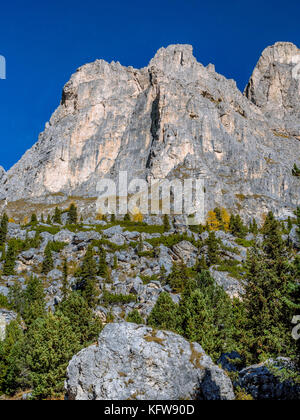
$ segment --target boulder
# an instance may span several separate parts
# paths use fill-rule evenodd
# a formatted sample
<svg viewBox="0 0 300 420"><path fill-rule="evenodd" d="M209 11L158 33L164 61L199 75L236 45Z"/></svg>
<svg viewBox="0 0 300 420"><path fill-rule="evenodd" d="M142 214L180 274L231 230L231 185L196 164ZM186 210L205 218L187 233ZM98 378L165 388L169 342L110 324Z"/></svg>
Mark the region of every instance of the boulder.
<svg viewBox="0 0 300 420"><path fill-rule="evenodd" d="M17 315L15 312L4 309L0 309L0 341L5 339L5 333L6 327L11 321L16 320L17 316Z"/></svg>
<svg viewBox="0 0 300 420"><path fill-rule="evenodd" d="M188 241L184 240L177 244L172 247L172 249L176 256L182 260L184 264L190 267L194 266L195 264L198 252L197 248Z"/></svg>
<svg viewBox="0 0 300 420"><path fill-rule="evenodd" d="M67 369L67 378L65 384L66 395L69 400L125 400L129 399L148 400L177 400L181 399L234 400L232 384L229 378L205 353L200 345L196 343L190 343L180 336L171 332L157 331L145 326L123 322L121 323L113 323L106 325L99 337L97 344L83 350L73 357Z"/></svg>

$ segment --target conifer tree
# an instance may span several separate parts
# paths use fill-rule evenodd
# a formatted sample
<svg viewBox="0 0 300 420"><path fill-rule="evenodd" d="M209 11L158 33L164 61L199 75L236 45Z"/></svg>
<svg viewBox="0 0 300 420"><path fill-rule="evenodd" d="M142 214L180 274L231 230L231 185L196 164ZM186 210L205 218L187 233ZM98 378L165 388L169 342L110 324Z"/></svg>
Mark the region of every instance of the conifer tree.
<svg viewBox="0 0 300 420"><path fill-rule="evenodd" d="M54 264L52 254L52 245L50 241L49 241L46 246L46 247L44 251L44 258L42 266L42 273L47 275L54 267Z"/></svg>
<svg viewBox="0 0 300 420"><path fill-rule="evenodd" d="M70 224L76 224L78 219L77 207L76 206L74 203L72 203L68 211L68 216L67 223Z"/></svg>
<svg viewBox="0 0 300 420"><path fill-rule="evenodd" d="M61 215L61 210L57 207L56 206L55 211L53 218L53 223L58 224L62 224Z"/></svg>
<svg viewBox="0 0 300 420"><path fill-rule="evenodd" d="M124 221L131 221L130 214L128 213L126 213L124 217Z"/></svg>
<svg viewBox="0 0 300 420"><path fill-rule="evenodd" d="M51 223L51 216L49 215L48 214L46 223L49 225L51 225L52 221Z"/></svg>
<svg viewBox="0 0 300 420"><path fill-rule="evenodd" d="M14 271L16 258L16 250L15 245L13 241L10 241L8 245L8 249L6 255L3 268L3 273L5 276L14 275Z"/></svg>
<svg viewBox="0 0 300 420"><path fill-rule="evenodd" d="M36 224L38 221L37 216L34 212L31 216L31 220L30 223L32 224Z"/></svg>
<svg viewBox="0 0 300 420"><path fill-rule="evenodd" d="M111 216L111 223L115 223L116 221L116 216L117 215L113 214Z"/></svg>
<svg viewBox="0 0 300 420"><path fill-rule="evenodd" d="M208 264L211 265L217 264L219 259L218 255L219 245L215 235L215 231L211 231L206 241L207 247L207 256Z"/></svg>
<svg viewBox="0 0 300 420"><path fill-rule="evenodd" d="M42 224L43 223L45 222L44 219L44 215L42 212L40 220Z"/></svg>
<svg viewBox="0 0 300 420"><path fill-rule="evenodd" d="M61 293L62 291L63 300L66 300L68 296L69 292L68 275L68 269L67 260L68 259L64 258L63 265L63 273L62 284L62 288Z"/></svg>
<svg viewBox="0 0 300 420"><path fill-rule="evenodd" d="M27 326L31 325L36 319L44 317L46 313L45 306L45 294L43 285L41 280L36 277L32 276L31 277L24 292L24 297L23 310L21 314Z"/></svg>
<svg viewBox="0 0 300 420"><path fill-rule="evenodd" d="M259 234L258 233L258 228L257 223L255 218L253 218L252 223L250 225L250 232L254 234L255 235Z"/></svg>
<svg viewBox="0 0 300 420"><path fill-rule="evenodd" d="M250 252L247 259L246 268L246 276L247 280L246 293L243 297L246 313L247 324L245 328L249 333L249 339L248 344L250 352L254 361L261 360L265 357L282 355L286 355L290 332L286 321L291 319L291 312L287 303L289 282L290 278L283 275L279 276L276 270L272 265L268 263L268 256L261 249L254 247Z"/></svg>
<svg viewBox="0 0 300 420"><path fill-rule="evenodd" d="M8 225L8 216L4 213L1 220L0 231L0 245L3 245L6 241Z"/></svg>
<svg viewBox="0 0 300 420"><path fill-rule="evenodd" d="M77 289L81 291L82 295L87 301L90 307L94 308L98 304L99 298L99 291L97 287L97 266L96 262L94 258L93 246L90 245L87 250L81 267L79 271L79 277L77 281Z"/></svg>
<svg viewBox="0 0 300 420"><path fill-rule="evenodd" d="M113 268L115 271L118 267L118 259L116 255L114 255L113 264Z"/></svg>
<svg viewBox="0 0 300 420"><path fill-rule="evenodd" d="M168 215L166 214L165 213L163 220L164 232L169 232L171 228Z"/></svg>

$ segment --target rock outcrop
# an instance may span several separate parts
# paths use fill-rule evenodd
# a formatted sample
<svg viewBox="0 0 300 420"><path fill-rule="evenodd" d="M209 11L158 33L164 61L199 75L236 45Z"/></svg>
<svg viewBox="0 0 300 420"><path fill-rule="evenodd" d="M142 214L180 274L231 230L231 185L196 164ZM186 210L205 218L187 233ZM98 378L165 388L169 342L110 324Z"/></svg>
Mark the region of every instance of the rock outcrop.
<svg viewBox="0 0 300 420"><path fill-rule="evenodd" d="M3 340L4 340L5 336L6 326L9 325L10 322L16 320L17 316L17 315L15 312L4 309L0 309L0 341Z"/></svg>
<svg viewBox="0 0 300 420"><path fill-rule="evenodd" d="M125 400L129 399L150 400L202 399L215 400L219 399L226 400L234 399L232 384L228 376L217 366L212 363L199 344L188 342L180 336L170 332L157 331L145 326L122 322L120 323L108 324L99 336L98 344L83 350L72 358L67 370L67 379L65 385L67 398L71 400Z"/></svg>
<svg viewBox="0 0 300 420"><path fill-rule="evenodd" d="M289 214L299 202L299 178L292 176L291 171L294 163L300 165L299 78L295 70L300 51L295 45L288 43L279 43L266 49L258 63L244 95L238 90L235 82L215 73L213 66L205 67L197 62L190 45L174 45L160 49L147 67L139 70L99 60L81 67L64 87L61 103L47 124L37 143L27 151L20 161L6 173L0 167L0 194L3 206L12 202L18 204L20 199L39 204L63 202L68 196L91 198L97 197L96 188L97 181L104 177L117 179L119 171L128 171L128 179L205 177L206 211L219 205L235 212L243 209L243 217L258 217L271 208L279 217ZM91 201L85 201L84 205L92 211Z"/></svg>

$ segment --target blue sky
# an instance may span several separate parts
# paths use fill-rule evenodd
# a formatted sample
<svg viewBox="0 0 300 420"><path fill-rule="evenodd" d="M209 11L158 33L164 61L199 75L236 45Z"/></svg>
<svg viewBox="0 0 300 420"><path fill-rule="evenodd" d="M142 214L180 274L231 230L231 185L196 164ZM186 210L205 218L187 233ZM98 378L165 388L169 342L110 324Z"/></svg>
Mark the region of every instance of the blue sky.
<svg viewBox="0 0 300 420"><path fill-rule="evenodd" d="M137 1L133 0L113 1L89 0L11 1L1 3L0 16L0 55L5 56L7 65L7 80L0 80L0 134L1 146L0 165L8 170L35 141L59 103L63 86L78 67L97 58L119 61L124 65L131 65L138 68L146 65L160 47L175 43L188 43L194 45L194 54L202 64L214 63L218 72L236 80L239 88L243 90L262 50L277 41L290 41L300 46L300 0L273 1L269 0L235 1L165 0Z"/></svg>

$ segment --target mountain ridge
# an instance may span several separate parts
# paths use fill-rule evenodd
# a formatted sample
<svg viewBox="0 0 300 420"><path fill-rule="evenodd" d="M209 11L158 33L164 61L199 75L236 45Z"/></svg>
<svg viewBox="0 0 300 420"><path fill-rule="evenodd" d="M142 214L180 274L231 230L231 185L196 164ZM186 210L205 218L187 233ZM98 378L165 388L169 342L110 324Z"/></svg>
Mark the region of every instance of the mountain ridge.
<svg viewBox="0 0 300 420"><path fill-rule="evenodd" d="M243 211L245 218L260 217L271 209L279 218L291 214L299 202L299 179L293 177L291 171L294 164L300 164L300 111L299 102L300 82L293 74L300 51L294 44L279 42L263 51L243 95L238 89L234 81L216 73L213 65L203 66L193 55L193 48L189 45L171 45L158 51L147 67L140 69L125 67L117 62L108 63L101 59L81 66L64 87L61 102L40 135L39 139L7 173L0 168L0 189L3 210L9 203L24 200L34 203L52 204L62 202L71 196L90 198L96 197L96 185L98 180L104 177L117 178L119 171L127 171L130 178L168 178L192 176L201 173L206 179L206 206L208 210L219 205L233 211Z"/></svg>

